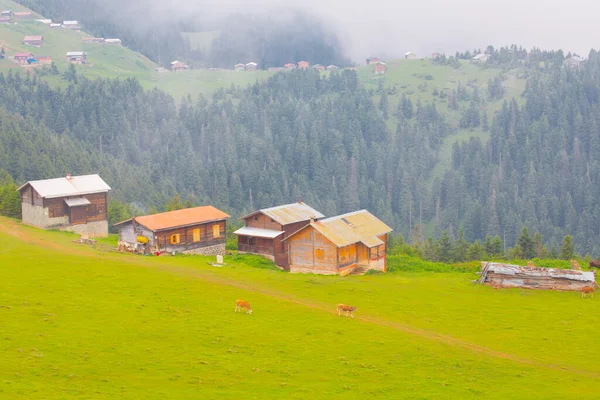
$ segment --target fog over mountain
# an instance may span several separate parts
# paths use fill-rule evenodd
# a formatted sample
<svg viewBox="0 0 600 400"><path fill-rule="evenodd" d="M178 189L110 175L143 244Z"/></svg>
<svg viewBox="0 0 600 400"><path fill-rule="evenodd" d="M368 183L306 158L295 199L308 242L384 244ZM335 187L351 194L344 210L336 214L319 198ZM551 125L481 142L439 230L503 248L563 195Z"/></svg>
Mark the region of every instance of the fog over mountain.
<svg viewBox="0 0 600 400"><path fill-rule="evenodd" d="M305 0L292 6L317 14L337 32L349 56L359 63L366 55L377 54L390 58L399 57L408 50L423 55L436 51L449 53L475 48L483 48L489 44L500 46L514 43L530 48L534 46L551 49L561 49L587 55L590 49L599 47L597 38L600 33L600 29L595 20L600 12L600 2L589 0L573 0L568 2L563 0L413 0L407 1L375 0L364 2L341 0ZM196 14L208 19L220 17L233 12L268 12L274 15L281 13L282 8L291 6L289 1L273 0L175 0L168 3L156 1L152 6L143 0L144 10L150 10L157 15L186 16Z"/></svg>

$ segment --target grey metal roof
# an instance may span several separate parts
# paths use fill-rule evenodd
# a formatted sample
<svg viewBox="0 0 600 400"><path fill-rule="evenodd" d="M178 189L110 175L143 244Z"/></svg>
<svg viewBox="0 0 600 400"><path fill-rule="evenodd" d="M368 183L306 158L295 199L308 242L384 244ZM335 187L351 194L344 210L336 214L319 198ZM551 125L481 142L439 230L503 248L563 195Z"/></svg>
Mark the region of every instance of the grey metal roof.
<svg viewBox="0 0 600 400"><path fill-rule="evenodd" d="M272 239L284 233L283 231L270 230L266 229L247 227L242 227L233 233L237 235L248 236Z"/></svg>
<svg viewBox="0 0 600 400"><path fill-rule="evenodd" d="M66 199L64 200L66 204L68 207L72 207L89 205L92 203L86 198L80 197L78 198Z"/></svg>
<svg viewBox="0 0 600 400"><path fill-rule="evenodd" d="M98 174L91 175L66 177L45 180L29 181L18 189L20 191L28 185L31 185L42 198L51 198L82 195L87 194L108 192L112 189L102 180Z"/></svg>
<svg viewBox="0 0 600 400"><path fill-rule="evenodd" d="M490 262L486 264L487 272L493 272L497 274L504 275L513 276L518 274L533 277L541 277L545 276L553 278L559 278L578 281L595 282L595 276L593 271L586 271L550 268L532 268L508 264Z"/></svg>
<svg viewBox="0 0 600 400"><path fill-rule="evenodd" d="M302 202L297 202L295 203L259 210L241 218L244 219L259 213L263 213L275 221L283 225L315 219L324 218L324 215Z"/></svg>

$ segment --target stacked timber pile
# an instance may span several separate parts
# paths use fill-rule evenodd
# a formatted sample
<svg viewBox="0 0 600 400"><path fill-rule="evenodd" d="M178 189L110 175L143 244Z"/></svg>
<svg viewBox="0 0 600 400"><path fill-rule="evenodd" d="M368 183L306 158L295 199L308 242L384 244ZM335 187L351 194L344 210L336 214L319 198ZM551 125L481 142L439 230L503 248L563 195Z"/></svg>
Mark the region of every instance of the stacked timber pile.
<svg viewBox="0 0 600 400"><path fill-rule="evenodd" d="M590 271L570 270L547 268L526 267L514 265L488 262L482 264L481 276L477 282L496 287L515 287L533 289L572 291L580 291L587 286L595 287L595 272Z"/></svg>

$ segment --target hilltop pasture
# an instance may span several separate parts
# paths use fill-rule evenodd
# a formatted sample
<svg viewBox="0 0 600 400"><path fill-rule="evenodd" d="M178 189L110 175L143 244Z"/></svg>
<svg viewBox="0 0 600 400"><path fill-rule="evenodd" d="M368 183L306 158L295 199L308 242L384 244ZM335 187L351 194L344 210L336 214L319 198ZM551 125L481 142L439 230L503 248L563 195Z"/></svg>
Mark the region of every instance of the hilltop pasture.
<svg viewBox="0 0 600 400"><path fill-rule="evenodd" d="M0 397L13 399L178 398L268 399L273 398L402 398L421 399L520 398L571 399L599 397L600 349L594 342L600 317L598 298L582 299L578 293L511 290L496 290L471 283L478 275L468 272L399 272L345 278L286 274L253 257L225 257L226 267L210 267L208 258L185 256L143 257L112 252L112 243L102 241L95 247L73 244L74 235L27 228L14 220L0 219L0 272L3 278L0 294L0 358ZM355 319L338 317L334 309L339 302L358 306ZM234 313L236 298L251 302L253 315Z"/></svg>

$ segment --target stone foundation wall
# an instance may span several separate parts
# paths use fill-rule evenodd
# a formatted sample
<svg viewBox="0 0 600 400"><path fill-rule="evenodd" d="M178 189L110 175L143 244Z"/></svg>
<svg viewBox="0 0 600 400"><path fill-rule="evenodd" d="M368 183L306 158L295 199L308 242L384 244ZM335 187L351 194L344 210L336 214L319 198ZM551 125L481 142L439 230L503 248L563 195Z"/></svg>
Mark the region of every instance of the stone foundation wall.
<svg viewBox="0 0 600 400"><path fill-rule="evenodd" d="M34 226L42 228L50 228L57 227L65 225L69 223L69 218L68 216L56 218L49 218L48 208L44 208L40 206L36 206L26 203L22 203L22 220L25 224Z"/></svg>
<svg viewBox="0 0 600 400"><path fill-rule="evenodd" d="M226 252L226 244L221 244L210 246L184 251L183 253L187 254L198 255L209 256L224 255Z"/></svg>
<svg viewBox="0 0 600 400"><path fill-rule="evenodd" d="M108 237L108 221L99 221L95 222L90 222L86 224L76 225L71 225L59 228L60 230L74 232L86 238L97 238Z"/></svg>

